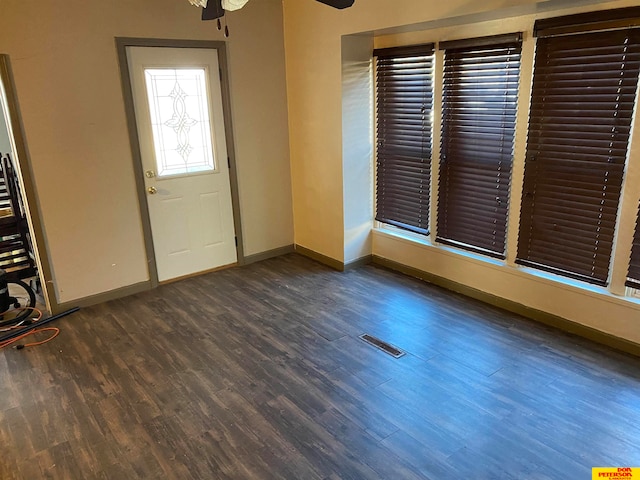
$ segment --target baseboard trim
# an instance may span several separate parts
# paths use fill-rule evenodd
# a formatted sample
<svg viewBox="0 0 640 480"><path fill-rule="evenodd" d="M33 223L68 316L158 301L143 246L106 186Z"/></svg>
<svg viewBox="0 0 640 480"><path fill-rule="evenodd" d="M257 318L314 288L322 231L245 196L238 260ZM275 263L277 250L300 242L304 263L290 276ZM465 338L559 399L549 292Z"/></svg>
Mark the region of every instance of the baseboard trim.
<svg viewBox="0 0 640 480"><path fill-rule="evenodd" d="M336 270L341 272L345 270L345 266L343 262L334 259L297 244L295 246L295 252L307 257L311 259L319 262Z"/></svg>
<svg viewBox="0 0 640 480"><path fill-rule="evenodd" d="M373 259L373 255L367 255L345 263L343 269L345 271L361 267L368 264L372 263Z"/></svg>
<svg viewBox="0 0 640 480"><path fill-rule="evenodd" d="M150 280L105 292L58 304L53 310L52 314L60 313L75 307L87 307L101 303L135 294L152 289L152 284ZM244 257L243 265L290 253L295 251L294 245L287 246L278 248L257 254ZM200 272L160 283L159 285L171 283L189 278L195 276L200 275L235 266L237 264L233 264L218 268Z"/></svg>
<svg viewBox="0 0 640 480"><path fill-rule="evenodd" d="M347 271L356 268L372 263L373 259L373 255L366 255L357 259L344 263L324 255L302 246L295 244L295 252L319 262L341 272Z"/></svg>
<svg viewBox="0 0 640 480"><path fill-rule="evenodd" d="M291 245L289 245L273 249L244 257L242 265L246 265L254 263L272 258L291 253L295 252L295 247L292 243Z"/></svg>
<svg viewBox="0 0 640 480"><path fill-rule="evenodd" d="M426 281L433 284L517 314L541 323L582 337L627 353L640 357L640 344L607 333L588 326L582 325L559 316L523 305L519 303L490 294L440 276L381 257L374 255L372 259L372 263L391 270Z"/></svg>
<svg viewBox="0 0 640 480"><path fill-rule="evenodd" d="M63 312L75 307L87 307L124 297L152 289L151 280L146 281L105 292L58 304L52 313L55 314Z"/></svg>

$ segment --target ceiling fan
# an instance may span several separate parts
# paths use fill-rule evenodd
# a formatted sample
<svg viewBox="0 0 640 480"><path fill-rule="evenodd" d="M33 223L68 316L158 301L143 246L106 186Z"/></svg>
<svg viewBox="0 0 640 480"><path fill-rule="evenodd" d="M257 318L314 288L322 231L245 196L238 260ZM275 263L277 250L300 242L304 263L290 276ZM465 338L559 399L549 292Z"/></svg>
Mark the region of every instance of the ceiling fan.
<svg viewBox="0 0 640 480"><path fill-rule="evenodd" d="M225 11L233 11L241 8L250 0L189 0L190 4L202 7L202 20L210 20L219 19L225 15ZM322 3L338 9L344 9L353 5L354 0L315 0Z"/></svg>

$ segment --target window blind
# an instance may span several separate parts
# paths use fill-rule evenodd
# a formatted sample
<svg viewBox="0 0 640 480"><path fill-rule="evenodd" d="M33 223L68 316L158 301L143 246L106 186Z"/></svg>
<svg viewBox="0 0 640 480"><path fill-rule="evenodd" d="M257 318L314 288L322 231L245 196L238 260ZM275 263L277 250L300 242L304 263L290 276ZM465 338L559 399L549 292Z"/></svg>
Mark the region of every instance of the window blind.
<svg viewBox="0 0 640 480"><path fill-rule="evenodd" d="M635 230L632 249L629 268L626 285L640 290L640 209L639 207L638 216L636 221Z"/></svg>
<svg viewBox="0 0 640 480"><path fill-rule="evenodd" d="M626 158L640 62L640 29L622 30L559 36L537 39L521 216L517 263L602 285L607 283L618 205Z"/></svg>
<svg viewBox="0 0 640 480"><path fill-rule="evenodd" d="M437 240L496 257L504 258L516 112L520 65L521 43L520 34L513 34L506 43L445 49L442 117L437 226Z"/></svg>
<svg viewBox="0 0 640 480"><path fill-rule="evenodd" d="M628 7L623 8L595 11L557 17L536 20L534 26L534 36L539 37L546 37L569 34L621 29L640 26L640 7Z"/></svg>
<svg viewBox="0 0 640 480"><path fill-rule="evenodd" d="M432 88L433 44L416 46L393 48L373 51L376 58L376 109L377 119L376 132L377 136L376 179L376 220L422 234L428 233L429 223L430 179L432 140Z"/></svg>

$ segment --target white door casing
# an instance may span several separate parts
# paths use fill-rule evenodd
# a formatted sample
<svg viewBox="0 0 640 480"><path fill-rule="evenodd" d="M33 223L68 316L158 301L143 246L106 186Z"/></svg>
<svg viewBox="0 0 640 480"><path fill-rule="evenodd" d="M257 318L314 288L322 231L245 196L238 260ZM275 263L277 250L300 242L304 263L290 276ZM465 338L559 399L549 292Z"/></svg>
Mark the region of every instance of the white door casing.
<svg viewBox="0 0 640 480"><path fill-rule="evenodd" d="M235 263L237 259L232 203L217 50L200 48L126 47L133 97L144 179L158 278L160 282Z"/></svg>

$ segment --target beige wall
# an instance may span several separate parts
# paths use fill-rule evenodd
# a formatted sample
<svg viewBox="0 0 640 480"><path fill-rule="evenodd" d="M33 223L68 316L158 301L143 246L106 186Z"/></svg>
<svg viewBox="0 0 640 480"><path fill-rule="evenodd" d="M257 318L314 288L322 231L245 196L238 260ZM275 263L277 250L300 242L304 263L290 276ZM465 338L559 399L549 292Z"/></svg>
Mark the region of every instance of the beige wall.
<svg viewBox="0 0 640 480"><path fill-rule="evenodd" d="M355 176L348 152L357 150L357 139L343 122L347 117L339 107L353 87L339 74L351 60L347 58L367 35L380 47L496 34L524 30L525 38L522 80L512 198L520 198L523 169L528 103L534 42L530 33L535 18L635 5L630 1L600 3L593 1L506 1L469 2L458 0L443 2L368 0L356 0L354 7L344 11L338 11L312 1L285 0L285 50L286 54L295 235L296 243L340 261L353 261L350 217L361 215L371 198L358 182L353 190ZM379 231L374 232L370 253L444 277L467 286L640 343L640 302L622 298L630 241L640 190L640 128L635 127L631 163L628 170L620 219L618 249L614 257L613 280L611 289L585 288L576 281L572 286L514 265L517 228L510 229L507 262L489 261L426 241L420 242ZM514 201L510 216L511 225L518 225L518 203ZM369 139L361 138L363 150Z"/></svg>
<svg viewBox="0 0 640 480"><path fill-rule="evenodd" d="M371 52L373 48L373 39L369 36L345 36L342 40L342 150L343 177L344 262L348 263L371 254L371 228L374 216L373 199L373 140L372 69Z"/></svg>
<svg viewBox="0 0 640 480"><path fill-rule="evenodd" d="M200 22L200 12L185 0L68 0L62 1L2 0L0 4L0 49L10 55L53 268L58 301L64 302L138 283L149 279L136 194L114 37L138 37L213 40L225 40L213 22ZM228 41L232 106L245 256L291 244L293 237L281 4L280 0L258 0L227 16L232 35Z"/></svg>

